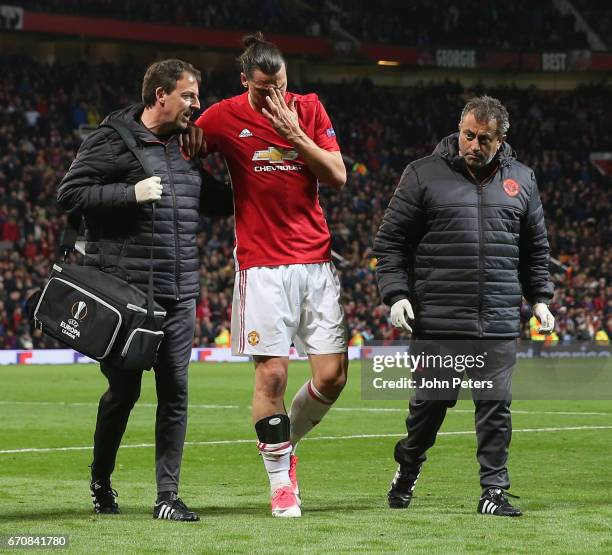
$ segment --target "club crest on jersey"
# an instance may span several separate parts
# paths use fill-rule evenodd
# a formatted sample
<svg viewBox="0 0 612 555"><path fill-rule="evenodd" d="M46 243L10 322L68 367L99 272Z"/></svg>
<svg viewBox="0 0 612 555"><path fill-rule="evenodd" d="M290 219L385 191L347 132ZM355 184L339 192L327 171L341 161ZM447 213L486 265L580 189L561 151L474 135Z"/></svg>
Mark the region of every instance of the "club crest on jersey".
<svg viewBox="0 0 612 555"><path fill-rule="evenodd" d="M520 190L520 184L516 181L512 179L505 179L503 182L503 188L507 195L511 197L515 197L519 194Z"/></svg>
<svg viewBox="0 0 612 555"><path fill-rule="evenodd" d="M252 132L249 129L245 128L240 132L239 136L240 138L251 137L253 136Z"/></svg>
<svg viewBox="0 0 612 555"><path fill-rule="evenodd" d="M297 159L298 155L295 150L287 150L274 147L269 147L268 149L264 150L255 151L252 160L255 161L267 161L274 164L279 164L289 160L289 161Z"/></svg>
<svg viewBox="0 0 612 555"><path fill-rule="evenodd" d="M247 340L249 344L249 345L254 346L258 345L260 341L260 337L258 332L256 331L252 331L248 333Z"/></svg>

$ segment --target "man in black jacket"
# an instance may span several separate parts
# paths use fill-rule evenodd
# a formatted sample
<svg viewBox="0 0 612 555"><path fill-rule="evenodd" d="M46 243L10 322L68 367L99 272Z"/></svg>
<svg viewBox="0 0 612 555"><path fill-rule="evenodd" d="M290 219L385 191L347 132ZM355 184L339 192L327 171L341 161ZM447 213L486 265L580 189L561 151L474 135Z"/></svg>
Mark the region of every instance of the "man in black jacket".
<svg viewBox="0 0 612 555"><path fill-rule="evenodd" d="M375 239L378 283L384 302L391 307L391 324L412 333L409 320L414 320L414 339L438 344L438 350L484 355L487 363L477 377L494 377L495 393L487 396L473 392L482 493L477 512L505 516L518 516L522 513L509 503L505 491L510 485L506 463L511 435L510 394L511 375L516 358L516 339L519 335L521 295L531 302L544 334L554 329L554 319L547 306L554 292L548 273L549 248L542 207L533 170L517 161L505 139L509 124L508 112L499 100L483 96L471 99L462 110L459 132L443 139L431 155L409 164L403 174ZM387 496L391 508L407 508L428 448L432 446L447 410L456 403L456 389L443 399L417 387L406 422L408 436L397 443L394 456L399 466Z"/></svg>
<svg viewBox="0 0 612 555"><path fill-rule="evenodd" d="M147 177L139 162L115 130L103 125L87 137L59 187L58 202L72 219L84 218L86 230L86 248L84 262L117 274L143 290L147 290L151 259L151 223L152 203L156 203L153 252L154 297L168 311L163 327L164 335L154 367L158 402L156 417L156 475L158 495L153 512L154 518L188 521L200 520L198 515L188 509L178 496L178 483L187 422L187 375L195 324L195 309L199 286L198 273L200 263L196 234L201 211L211 215L232 214L232 190L202 171L198 163L183 154L176 137L186 129L193 112L199 109L200 72L187 62L171 59L152 64L145 73L142 89L142 105L134 105L109 115L106 121L114 120L126 124L142 147L155 175ZM120 512L110 480L115 464L117 452L132 409L140 394L142 371L124 371L102 362L101 369L110 386L100 399L94 441L94 454L91 469L91 490L95 513L115 514Z"/></svg>

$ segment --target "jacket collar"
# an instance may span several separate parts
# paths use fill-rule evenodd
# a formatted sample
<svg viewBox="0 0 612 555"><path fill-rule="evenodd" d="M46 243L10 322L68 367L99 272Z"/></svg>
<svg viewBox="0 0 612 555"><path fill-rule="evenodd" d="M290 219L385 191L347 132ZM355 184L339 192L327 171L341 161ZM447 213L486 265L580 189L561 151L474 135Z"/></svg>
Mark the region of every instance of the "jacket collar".
<svg viewBox="0 0 612 555"><path fill-rule="evenodd" d="M121 121L129 127L137 139L142 142L154 142L158 143L163 141L142 124L140 119L145 107L141 102L116 111L112 112L106 117L102 123L103 124L110 120L116 119ZM170 137L166 140L170 140L173 137Z"/></svg>

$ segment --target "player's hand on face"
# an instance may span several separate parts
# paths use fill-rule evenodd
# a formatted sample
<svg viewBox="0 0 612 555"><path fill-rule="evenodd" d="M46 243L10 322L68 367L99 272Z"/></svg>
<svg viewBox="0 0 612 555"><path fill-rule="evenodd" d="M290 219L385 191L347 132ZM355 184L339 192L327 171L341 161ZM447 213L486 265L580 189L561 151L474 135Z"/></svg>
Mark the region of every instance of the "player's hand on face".
<svg viewBox="0 0 612 555"><path fill-rule="evenodd" d="M295 100L293 97L288 104L285 101L282 93L278 90L274 88L269 88L269 96L266 97L267 107L262 108L262 113L268 120L276 131L284 138L289 140L301 132L297 110L295 106Z"/></svg>
<svg viewBox="0 0 612 555"><path fill-rule="evenodd" d="M188 158L194 158L204 152L205 148L205 142L202 129L190 122L190 123L186 130L178 136L179 145Z"/></svg>

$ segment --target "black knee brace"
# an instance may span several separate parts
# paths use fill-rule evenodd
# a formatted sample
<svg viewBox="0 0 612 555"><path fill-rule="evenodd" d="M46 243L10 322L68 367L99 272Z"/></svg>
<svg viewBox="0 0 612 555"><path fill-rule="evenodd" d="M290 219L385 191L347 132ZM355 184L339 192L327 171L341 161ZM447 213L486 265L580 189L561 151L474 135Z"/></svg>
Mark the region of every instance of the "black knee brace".
<svg viewBox="0 0 612 555"><path fill-rule="evenodd" d="M290 437L290 418L285 414L277 414L263 418L255 424L256 432L260 443L271 444L283 443L289 441Z"/></svg>

